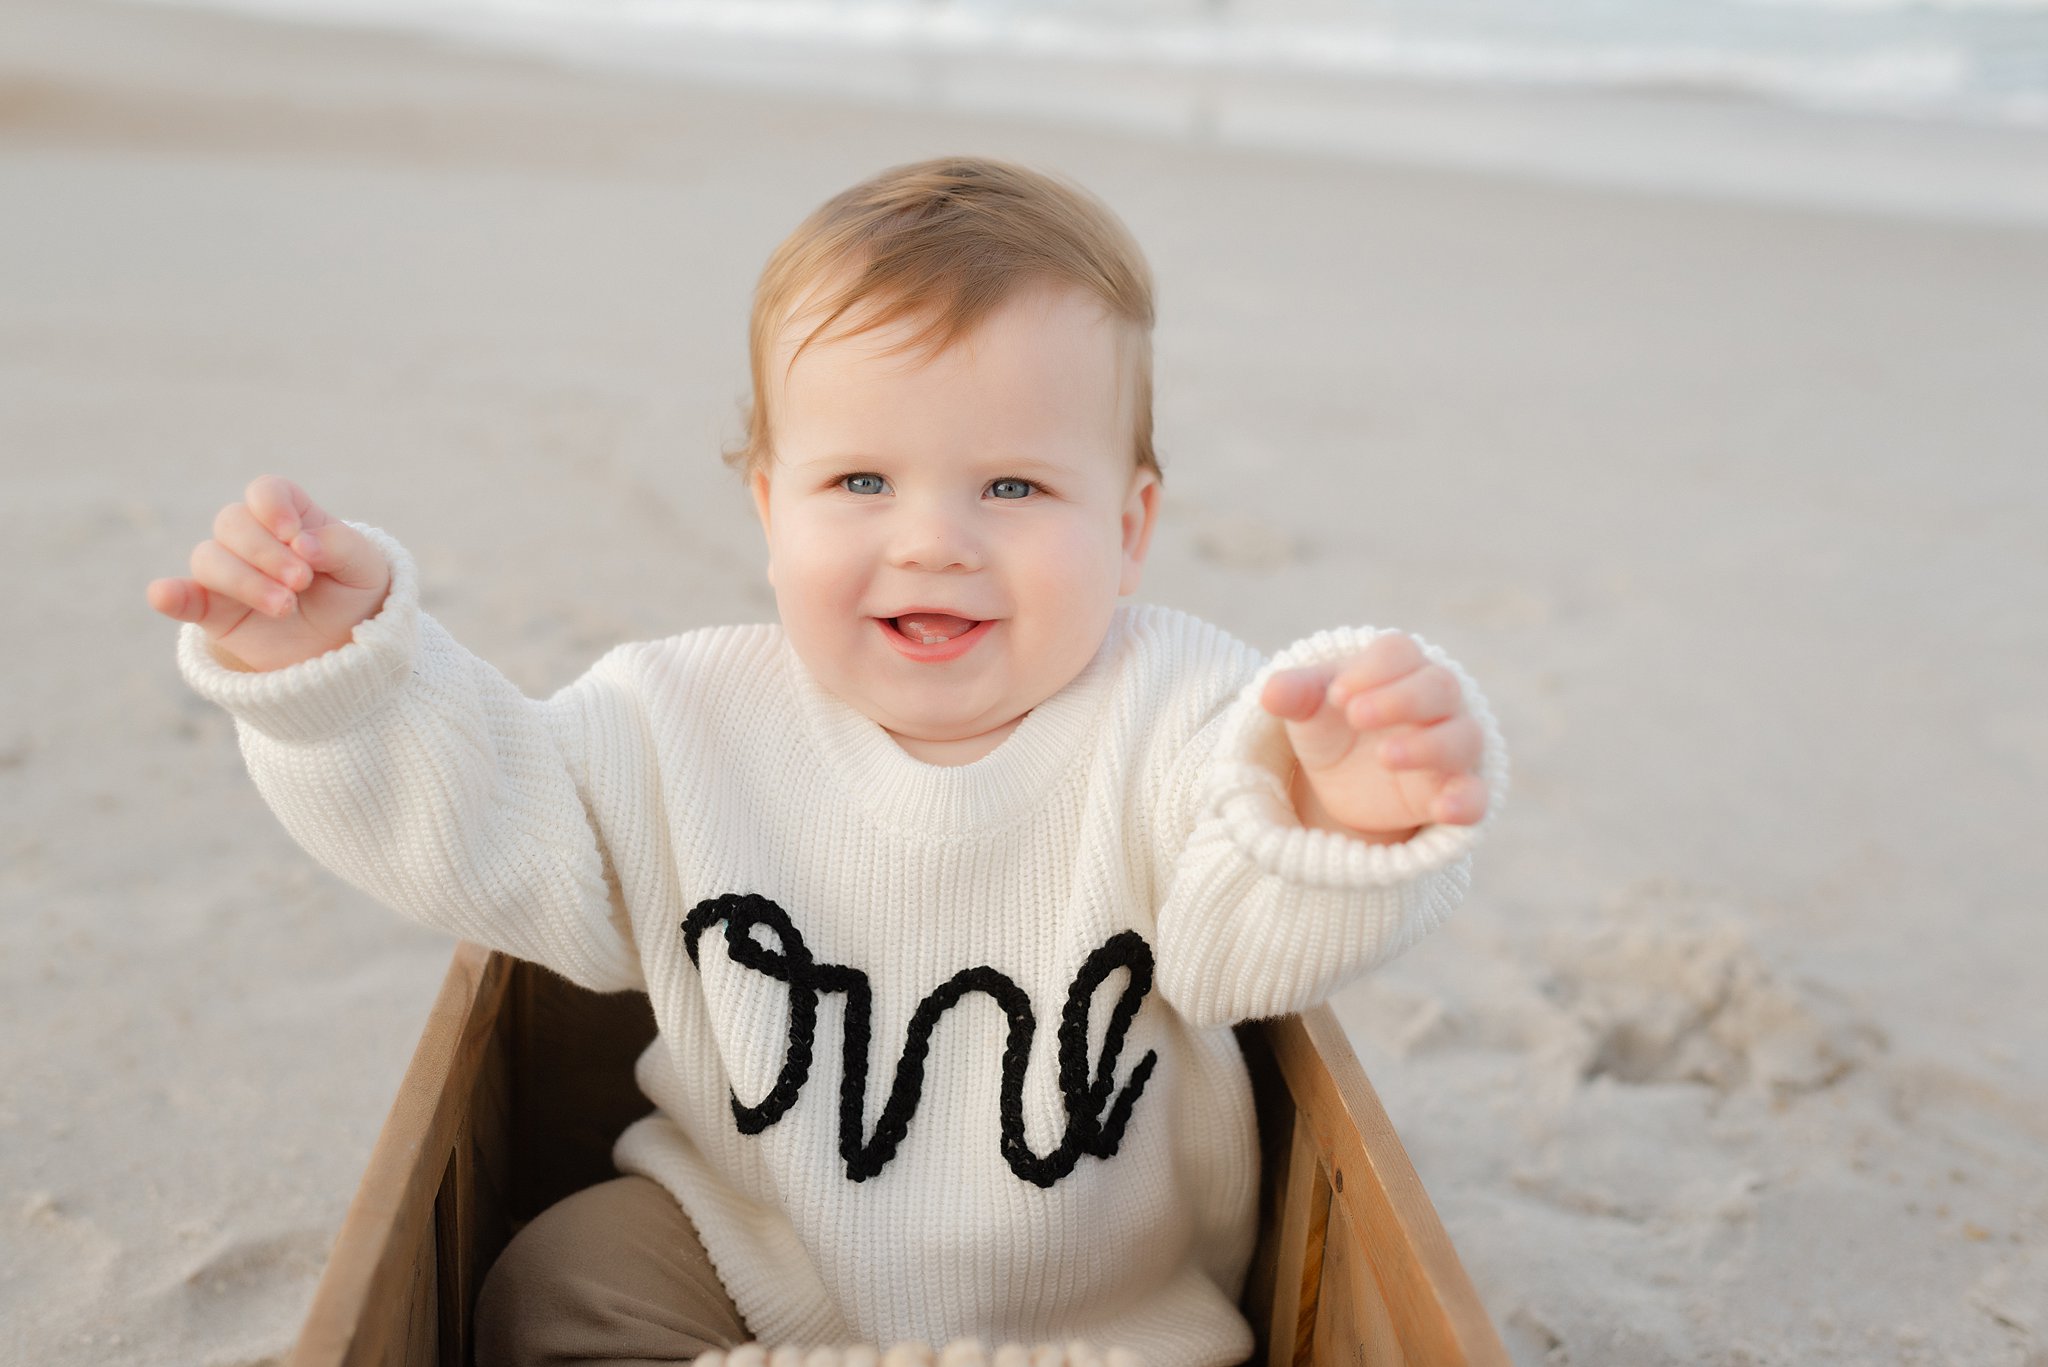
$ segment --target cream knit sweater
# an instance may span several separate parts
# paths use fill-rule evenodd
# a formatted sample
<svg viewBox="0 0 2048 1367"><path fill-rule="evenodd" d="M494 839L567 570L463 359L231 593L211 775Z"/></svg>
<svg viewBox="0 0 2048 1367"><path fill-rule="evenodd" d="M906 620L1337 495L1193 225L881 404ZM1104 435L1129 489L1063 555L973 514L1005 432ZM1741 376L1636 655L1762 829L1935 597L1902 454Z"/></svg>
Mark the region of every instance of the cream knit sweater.
<svg viewBox="0 0 2048 1367"><path fill-rule="evenodd" d="M1265 666L1253 650L1188 614L1122 604L1094 661L980 761L952 768L923 764L807 674L778 625L723 626L616 648L547 701L530 700L421 611L415 562L389 535L365 526L394 567L387 603L336 651L268 674L225 669L195 625L180 632L179 665L193 688L232 712L252 779L291 835L331 870L411 918L541 964L597 991L646 990L660 1028L636 1072L655 1109L617 1140L617 1168L659 1181L691 1215L732 1298L759 1340L801 1343L1085 1340L1135 1349L1154 1367L1219 1367L1248 1355L1251 1333L1235 1307L1255 1235L1258 1155L1249 1083L1230 1023L1307 1008L1438 925L1466 892L1477 827L1432 826L1394 847L1300 827L1286 795L1291 757L1282 726L1254 701L1267 669L1334 658L1369 641L1371 628L1318 633ZM1508 775L1498 728L1468 675L1425 643L1458 676L1487 739L1482 769L1497 813Z"/></svg>

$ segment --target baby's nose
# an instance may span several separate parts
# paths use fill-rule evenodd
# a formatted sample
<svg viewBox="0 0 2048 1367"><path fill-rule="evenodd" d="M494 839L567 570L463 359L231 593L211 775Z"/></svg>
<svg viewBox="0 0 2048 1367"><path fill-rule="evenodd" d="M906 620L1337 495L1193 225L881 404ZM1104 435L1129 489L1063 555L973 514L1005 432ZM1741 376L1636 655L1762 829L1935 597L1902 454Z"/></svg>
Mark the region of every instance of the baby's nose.
<svg viewBox="0 0 2048 1367"><path fill-rule="evenodd" d="M904 517L892 548L892 559L898 567L931 570L973 569L980 567L983 557L978 538L966 520L939 510L932 510Z"/></svg>

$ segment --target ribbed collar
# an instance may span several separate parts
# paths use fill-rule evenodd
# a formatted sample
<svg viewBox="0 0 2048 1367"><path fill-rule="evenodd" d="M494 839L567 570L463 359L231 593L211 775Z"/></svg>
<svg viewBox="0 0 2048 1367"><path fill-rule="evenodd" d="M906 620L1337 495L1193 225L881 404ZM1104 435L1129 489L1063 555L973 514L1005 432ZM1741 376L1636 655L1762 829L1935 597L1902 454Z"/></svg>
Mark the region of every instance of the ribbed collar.
<svg viewBox="0 0 2048 1367"><path fill-rule="evenodd" d="M1003 825L1020 817L1045 796L1078 759L1107 694L1107 684L1126 631L1127 605L1119 604L1096 655L1068 685L1030 711L996 749L969 764L953 766L932 765L905 752L881 726L817 682L783 633L781 648L784 670L813 740L851 799L886 825L908 831L966 832Z"/></svg>

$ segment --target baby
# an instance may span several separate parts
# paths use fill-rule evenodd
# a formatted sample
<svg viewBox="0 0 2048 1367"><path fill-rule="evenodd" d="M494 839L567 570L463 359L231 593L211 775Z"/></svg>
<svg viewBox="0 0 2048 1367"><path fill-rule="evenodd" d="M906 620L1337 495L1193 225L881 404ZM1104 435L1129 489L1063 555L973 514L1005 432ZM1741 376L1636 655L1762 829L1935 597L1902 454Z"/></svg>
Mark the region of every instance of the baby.
<svg viewBox="0 0 2048 1367"><path fill-rule="evenodd" d="M381 529L334 518L293 482L267 475L221 512L185 577L150 584L151 605L182 622L178 658L189 684L233 713L252 778L290 833L322 863L403 913L603 991L645 990L660 1028L636 1072L655 1109L616 1141L617 1179L567 1198L524 1228L491 1273L478 1304L479 1361L680 1360L749 1339L790 1345L1082 1341L1126 1347L1157 1367L1219 1367L1248 1357L1252 1334L1236 1307L1255 1237L1258 1149L1251 1094L1232 1023L1306 1009L1438 925L1469 887L1472 844L1505 791L1506 759L1492 716L1467 675L1438 650L1400 632L1340 627L1298 642L1272 661L1187 613L1117 601L1138 588L1162 487L1151 439L1150 272L1119 220L1070 183L996 160L949 157L888 170L824 203L771 256L755 294L749 436L733 453L762 521L780 624L713 627L615 648L549 700L530 700L421 611L414 559Z"/></svg>

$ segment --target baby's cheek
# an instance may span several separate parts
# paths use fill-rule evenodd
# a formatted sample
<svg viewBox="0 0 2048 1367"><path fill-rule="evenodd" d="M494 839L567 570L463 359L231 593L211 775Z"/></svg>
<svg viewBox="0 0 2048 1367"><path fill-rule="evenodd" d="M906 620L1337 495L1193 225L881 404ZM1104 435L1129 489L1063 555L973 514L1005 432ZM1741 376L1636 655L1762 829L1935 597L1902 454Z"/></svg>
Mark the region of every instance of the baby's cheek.
<svg viewBox="0 0 2048 1367"><path fill-rule="evenodd" d="M1114 600L1121 569L1121 541L1098 526L1088 524L1063 527L1057 535L1048 537L1037 559L1051 590L1077 606Z"/></svg>
<svg viewBox="0 0 2048 1367"><path fill-rule="evenodd" d="M846 537L827 527L792 536L786 555L792 562L795 581L800 584L807 599L829 601L858 597L864 587L867 570L857 546Z"/></svg>
<svg viewBox="0 0 2048 1367"><path fill-rule="evenodd" d="M1065 565L1059 573L1046 575L1038 614L1049 635L1048 653L1059 661L1062 672L1076 672L1091 658L1104 639L1118 603L1115 579L1109 579L1084 562L1078 560Z"/></svg>

